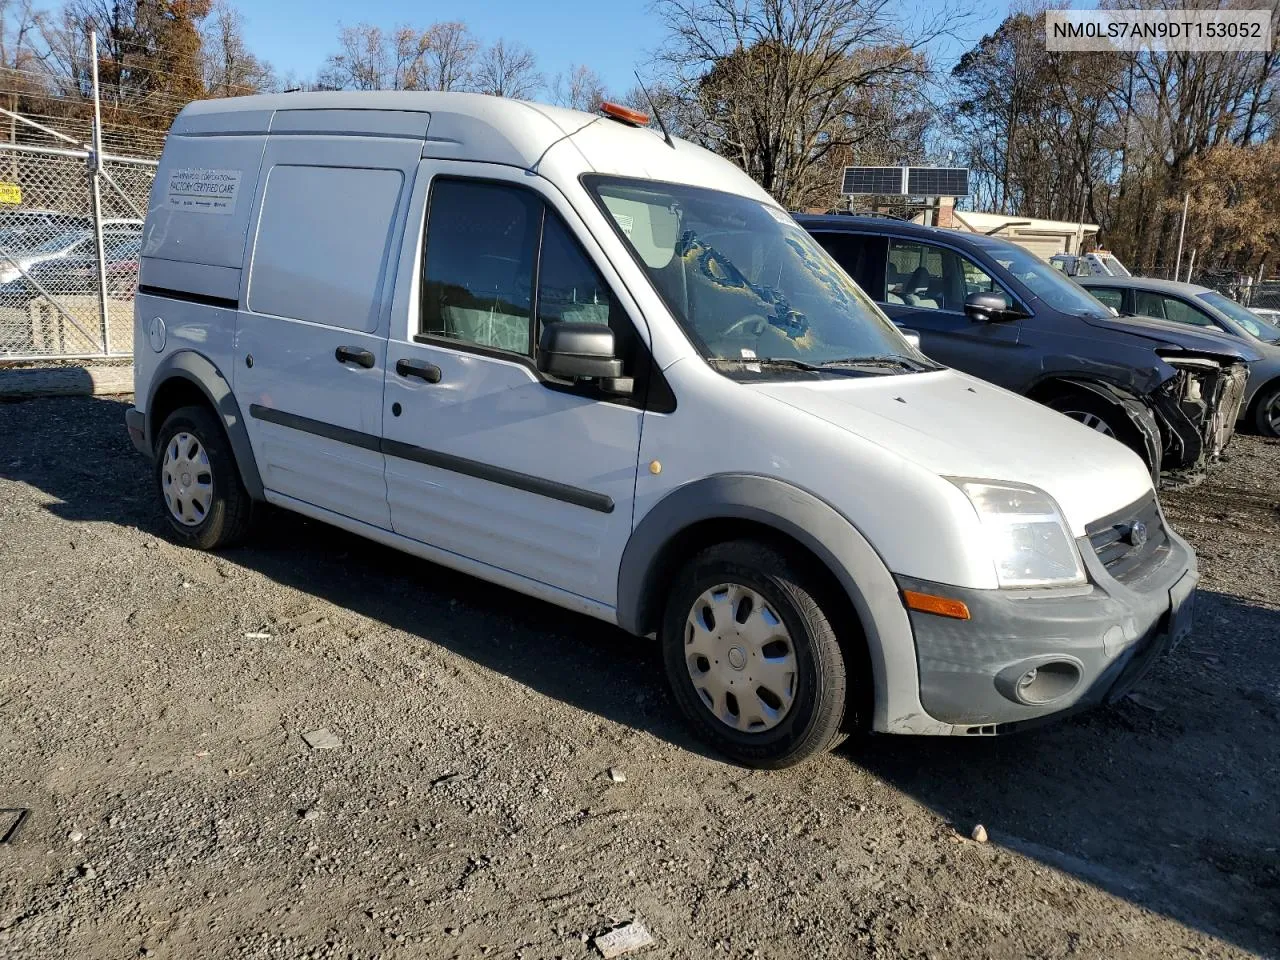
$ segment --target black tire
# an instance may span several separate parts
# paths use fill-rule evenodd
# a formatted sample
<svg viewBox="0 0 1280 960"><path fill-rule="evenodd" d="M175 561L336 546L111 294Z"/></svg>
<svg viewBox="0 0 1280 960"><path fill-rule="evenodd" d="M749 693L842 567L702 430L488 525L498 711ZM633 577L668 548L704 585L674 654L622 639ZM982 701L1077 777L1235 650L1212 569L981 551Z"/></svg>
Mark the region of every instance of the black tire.
<svg viewBox="0 0 1280 960"><path fill-rule="evenodd" d="M232 449L220 422L207 407L188 406L177 409L167 417L157 434L154 477L158 499L171 533L181 543L202 550L212 550L232 545L243 538L252 524L253 502L243 485ZM208 471L212 481L211 503L196 524L182 523L170 509L165 492L165 452L180 434L189 434L202 448L208 460Z"/></svg>
<svg viewBox="0 0 1280 960"><path fill-rule="evenodd" d="M735 761L752 767L781 768L797 764L842 742L848 683L844 654L833 624L835 603L824 595L821 582L778 550L757 542L742 540L712 546L696 556L681 570L670 591L660 634L667 674L676 700L699 737ZM786 630L795 665L791 704L774 726L756 731L741 731L720 720L694 682L686 649L689 620L700 597L723 584L737 584L757 593ZM758 705L739 706L733 697L734 715L752 716ZM735 675L740 683L755 661L749 660ZM744 681L741 689L753 690L756 699L766 702L760 691ZM734 629L743 622L741 607L733 611Z"/></svg>
<svg viewBox="0 0 1280 960"><path fill-rule="evenodd" d="M1049 399L1046 405L1100 432L1109 434L1139 455L1153 475L1158 468L1158 464L1153 464L1143 436L1118 407L1097 396L1082 392L1072 392ZM1097 422L1105 424L1106 430L1098 429ZM1095 422L1088 422L1089 417L1096 418Z"/></svg>
<svg viewBox="0 0 1280 960"><path fill-rule="evenodd" d="M1253 426L1260 435L1267 437L1280 437L1280 384L1264 386L1255 399L1253 407Z"/></svg>

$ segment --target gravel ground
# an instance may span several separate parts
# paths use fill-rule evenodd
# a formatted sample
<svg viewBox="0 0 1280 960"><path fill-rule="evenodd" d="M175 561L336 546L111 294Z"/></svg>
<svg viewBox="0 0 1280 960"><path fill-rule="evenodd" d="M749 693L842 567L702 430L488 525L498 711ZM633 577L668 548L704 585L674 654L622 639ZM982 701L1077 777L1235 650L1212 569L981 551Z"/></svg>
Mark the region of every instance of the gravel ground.
<svg viewBox="0 0 1280 960"><path fill-rule="evenodd" d="M253 544L215 557L166 542L143 460L127 444L121 400L79 398L0 404L0 807L31 808L32 816L0 854L0 955L25 958L382 957L590 957L589 938L631 919L646 924L656 941L636 957L1148 957L1280 955L1280 444L1242 436L1207 484L1164 496L1172 521L1199 549L1204 576L1196 634L1145 681L1136 700L1012 738L964 740L863 738L812 764L785 772L752 772L723 763L689 738L665 692L658 651L613 629L286 514L266 515ZM301 734L331 730L339 746L312 750ZM978 821L991 835L986 845L966 839Z"/></svg>

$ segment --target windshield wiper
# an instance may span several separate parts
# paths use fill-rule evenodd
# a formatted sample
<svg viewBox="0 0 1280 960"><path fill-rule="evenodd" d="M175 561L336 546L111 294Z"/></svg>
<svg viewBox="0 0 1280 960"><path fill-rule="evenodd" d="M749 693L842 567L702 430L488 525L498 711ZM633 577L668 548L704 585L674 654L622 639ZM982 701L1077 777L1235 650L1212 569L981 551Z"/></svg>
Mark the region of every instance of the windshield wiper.
<svg viewBox="0 0 1280 960"><path fill-rule="evenodd" d="M709 363L746 369L757 368L786 369L817 373L835 373L848 376L860 376L873 375L867 370L849 366L835 366L825 363L819 365L796 359L764 357L756 358L739 358L711 357L707 359Z"/></svg>
<svg viewBox="0 0 1280 960"><path fill-rule="evenodd" d="M822 369L832 369L868 367L886 367L904 370L921 371L940 369L939 365L929 362L923 362L914 358L898 355L874 355L861 357L852 357L829 361L820 365Z"/></svg>
<svg viewBox="0 0 1280 960"><path fill-rule="evenodd" d="M776 367L803 370L809 372L820 372L823 367L803 361L789 358L753 357L732 358L715 356L707 358L708 363L730 365L737 367L747 366Z"/></svg>

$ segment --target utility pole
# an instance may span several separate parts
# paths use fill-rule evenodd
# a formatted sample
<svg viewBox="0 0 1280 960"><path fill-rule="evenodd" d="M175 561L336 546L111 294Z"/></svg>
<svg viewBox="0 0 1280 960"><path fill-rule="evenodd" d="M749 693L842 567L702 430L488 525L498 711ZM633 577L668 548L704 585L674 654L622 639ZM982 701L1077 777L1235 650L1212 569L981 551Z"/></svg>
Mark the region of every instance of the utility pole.
<svg viewBox="0 0 1280 960"><path fill-rule="evenodd" d="M1182 213L1174 275L1174 281L1178 278L1180 271L1186 223L1188 213L1189 201L1189 192L1184 195L1184 205Z"/></svg>
<svg viewBox="0 0 1280 960"><path fill-rule="evenodd" d="M1079 256L1083 256L1084 225L1083 220L1085 209L1085 201L1086 197L1084 185L1084 177L1082 172L1078 174L1078 180L1080 188L1080 196L1079 209L1076 232L1076 244L1075 255Z"/></svg>
<svg viewBox="0 0 1280 960"><path fill-rule="evenodd" d="M89 160L98 278L100 317L103 354L110 355L109 310L104 241L102 224L103 216L100 184L102 157L102 136L97 39L96 30L90 30L90 43L91 72L94 113L91 150Z"/></svg>
<svg viewBox="0 0 1280 960"><path fill-rule="evenodd" d="M1191 252L1190 257L1188 271L1186 277L1186 282L1191 284L1197 252L1194 248Z"/></svg>

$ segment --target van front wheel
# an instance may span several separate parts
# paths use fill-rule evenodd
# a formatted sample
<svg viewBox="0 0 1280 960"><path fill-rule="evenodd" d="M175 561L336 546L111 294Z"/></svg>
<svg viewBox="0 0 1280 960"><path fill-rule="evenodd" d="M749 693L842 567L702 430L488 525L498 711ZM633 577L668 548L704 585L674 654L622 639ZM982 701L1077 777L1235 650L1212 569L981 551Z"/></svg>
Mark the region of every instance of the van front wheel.
<svg viewBox="0 0 1280 960"><path fill-rule="evenodd" d="M794 765L839 743L846 702L846 671L844 657L818 583L781 552L754 541L737 541L712 546L692 559L680 573L670 593L661 631L665 665L675 698L700 737L737 762L756 767L779 768Z"/></svg>
<svg viewBox="0 0 1280 960"><path fill-rule="evenodd" d="M199 549L210 550L230 545L242 538L251 523L252 501L241 480L230 445L220 424L209 409L197 406L181 407L166 418L158 433L155 460L155 482L169 528L179 541Z"/></svg>

